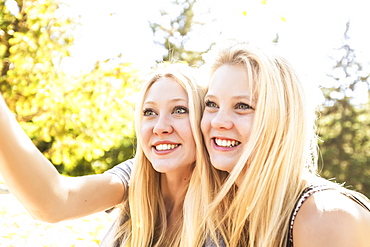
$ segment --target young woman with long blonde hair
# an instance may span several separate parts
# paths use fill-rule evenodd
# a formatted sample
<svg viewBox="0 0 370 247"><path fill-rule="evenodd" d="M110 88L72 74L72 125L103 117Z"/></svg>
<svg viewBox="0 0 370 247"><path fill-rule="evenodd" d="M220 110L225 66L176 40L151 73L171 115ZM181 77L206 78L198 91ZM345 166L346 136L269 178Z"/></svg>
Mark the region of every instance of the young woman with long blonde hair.
<svg viewBox="0 0 370 247"><path fill-rule="evenodd" d="M139 101L136 107L135 119L137 138L137 147L133 171L128 190L128 200L122 204L122 211L119 218L116 222L113 239L117 243L113 246L179 246L183 229L183 203L194 166L198 166L196 159L200 161L205 152L199 125L202 112L201 108L204 92L191 78L177 70L166 69L161 72L157 72L143 87ZM182 95L177 93L176 89L182 89ZM112 246L109 242L108 246Z"/></svg>
<svg viewBox="0 0 370 247"><path fill-rule="evenodd" d="M121 209L120 215L103 241L102 246L130 246L134 247L163 246L179 246L183 229L183 203L193 170L203 155L204 147L199 126L201 118L204 92L195 82L188 66L176 64L166 66L155 71L142 89L140 100L136 108L135 119L137 138L137 148L135 158L121 164L102 174L77 177L65 177L59 174L53 165L36 148L20 127L10 112L0 94L0 170L10 191L17 197L34 218L49 222L56 222L80 217L117 206Z"/></svg>
<svg viewBox="0 0 370 247"><path fill-rule="evenodd" d="M188 239L194 234L194 241L188 246L200 246L205 242L213 242L215 246L263 247L350 246L366 247L370 245L370 224L369 201L360 194L318 177L316 170L316 142L312 108L308 104L302 85L293 69L283 58L266 53L261 50L242 43L235 43L218 51L211 61L206 62L211 68L211 79L205 98L205 109L202 120L201 127L212 166L206 165L196 167L193 176L194 183L190 185L188 193L196 198L195 213L186 219ZM205 219L203 224L199 218Z"/></svg>

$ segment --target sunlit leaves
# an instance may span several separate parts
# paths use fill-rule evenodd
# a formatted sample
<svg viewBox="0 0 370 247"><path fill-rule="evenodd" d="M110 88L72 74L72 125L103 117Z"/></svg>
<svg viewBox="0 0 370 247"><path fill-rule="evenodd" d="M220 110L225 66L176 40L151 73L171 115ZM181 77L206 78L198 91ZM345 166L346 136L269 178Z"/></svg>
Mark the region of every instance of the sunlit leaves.
<svg viewBox="0 0 370 247"><path fill-rule="evenodd" d="M0 7L3 11L0 15L0 45L0 68L2 73L0 79L0 89L9 107L16 115L17 119L30 137L47 158L57 165L61 172L72 175L95 172L102 172L101 167L107 168L132 155L132 147L134 143L133 116L133 98L137 90L137 72L132 69L130 64L110 61L97 62L95 67L90 73L73 76L65 74L60 65L62 60L70 54L69 50L74 40L71 30L77 25L75 20L69 19L58 13L58 2L49 0L37 1L18 1L20 11L15 15L8 11L4 0L0 0ZM105 164L98 169L94 171L96 161Z"/></svg>

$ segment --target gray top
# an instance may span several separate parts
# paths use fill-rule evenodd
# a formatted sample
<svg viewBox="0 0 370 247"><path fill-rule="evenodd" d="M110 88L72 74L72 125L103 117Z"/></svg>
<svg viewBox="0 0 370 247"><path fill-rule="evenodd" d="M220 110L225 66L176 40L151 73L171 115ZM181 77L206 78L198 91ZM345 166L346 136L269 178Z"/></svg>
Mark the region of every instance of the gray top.
<svg viewBox="0 0 370 247"><path fill-rule="evenodd" d="M129 193L127 193L130 181L131 173L132 172L134 159L130 159L121 163L106 171L105 173L108 173L113 174L119 177L125 189L125 193L123 201L127 200L128 194ZM118 245L116 244L118 243L113 243L112 240L114 238L114 234L118 226L119 222L116 220L112 225L110 229L100 245L102 247L109 247ZM204 245L204 247L215 247L217 246L214 242L209 239ZM219 246L221 247L225 247L226 246L222 238L219 242ZM106 211L108 213L114 209L115 208L113 208Z"/></svg>
<svg viewBox="0 0 370 247"><path fill-rule="evenodd" d="M208 239L203 246L204 247L217 247L216 243L210 239ZM223 239L221 238L219 241L219 247L226 247L226 245Z"/></svg>
<svg viewBox="0 0 370 247"><path fill-rule="evenodd" d="M133 165L134 159L130 159L121 163L106 171L105 173L108 173L113 174L119 177L125 189L125 194L123 200L123 201L127 200L128 194L128 190L131 174L133 167ZM119 222L117 218L113 223L112 225L105 236L100 245L100 247L110 247L119 246L119 245L116 240L115 242L114 240L117 228L119 227ZM115 207L112 208L105 211L108 213L111 212Z"/></svg>
<svg viewBox="0 0 370 247"><path fill-rule="evenodd" d="M125 190L125 193L123 201L127 199L127 197L128 193L127 193L131 175L132 170L133 166L134 159L130 159L121 163L106 171L105 173L110 173L115 175L119 177L122 182L123 185Z"/></svg>

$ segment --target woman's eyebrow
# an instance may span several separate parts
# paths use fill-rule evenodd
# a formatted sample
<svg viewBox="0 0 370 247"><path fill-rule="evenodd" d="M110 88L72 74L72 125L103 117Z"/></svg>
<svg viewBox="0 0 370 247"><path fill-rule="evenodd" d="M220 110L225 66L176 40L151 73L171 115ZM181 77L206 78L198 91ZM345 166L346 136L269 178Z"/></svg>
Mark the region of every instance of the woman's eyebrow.
<svg viewBox="0 0 370 247"><path fill-rule="evenodd" d="M172 99L168 102L182 102L180 101L185 102L187 103L189 101L185 98L176 98ZM158 102L153 100L148 100L150 101L145 101L144 104L147 104L154 105L158 104Z"/></svg>
<svg viewBox="0 0 370 247"><path fill-rule="evenodd" d="M242 94L244 95L239 95L233 96L230 98L237 99L250 99L251 97L251 95L249 94ZM217 97L211 94L206 94L205 97L210 98L217 98Z"/></svg>

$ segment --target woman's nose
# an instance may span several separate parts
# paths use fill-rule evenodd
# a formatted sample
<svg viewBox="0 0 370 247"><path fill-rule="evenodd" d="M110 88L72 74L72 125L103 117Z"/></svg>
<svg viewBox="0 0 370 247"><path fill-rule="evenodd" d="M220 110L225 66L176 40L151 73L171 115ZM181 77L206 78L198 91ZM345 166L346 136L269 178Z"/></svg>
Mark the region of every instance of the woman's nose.
<svg viewBox="0 0 370 247"><path fill-rule="evenodd" d="M233 122L229 112L226 110L224 110L220 109L214 116L212 120L211 121L211 126L216 129L231 129L233 125Z"/></svg>
<svg viewBox="0 0 370 247"><path fill-rule="evenodd" d="M158 121L156 122L154 127L153 129L153 133L157 135L169 134L172 133L173 129L172 125L171 124L170 119L167 117L162 115L158 117Z"/></svg>

